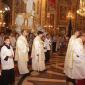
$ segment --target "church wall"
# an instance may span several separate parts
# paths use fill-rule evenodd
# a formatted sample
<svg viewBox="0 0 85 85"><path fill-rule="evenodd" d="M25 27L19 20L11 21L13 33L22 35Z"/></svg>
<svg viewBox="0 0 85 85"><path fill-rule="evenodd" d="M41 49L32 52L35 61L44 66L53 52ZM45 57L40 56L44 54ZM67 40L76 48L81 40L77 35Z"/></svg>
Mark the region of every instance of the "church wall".
<svg viewBox="0 0 85 85"><path fill-rule="evenodd" d="M85 18L78 15L76 12L79 7L78 8L79 0L34 0L38 2L36 6L36 10L38 15L38 22L42 25L44 26L48 24L53 26L54 27L50 28L50 30L48 29L51 33L52 30L52 34L54 31L54 33L58 33L62 28L63 30L64 28L65 32L67 32L68 28L69 19L66 17L68 12L69 12L70 9L73 14L74 18L73 20L72 18L72 23L73 31L74 33L75 29L85 29ZM16 14L20 12L21 13L26 12L25 9L25 4L21 1L23 0L13 0L12 15L12 25L13 27L15 23L14 19L15 21ZM53 1L55 2L54 6L50 5L49 6L49 1ZM50 19L47 18L47 14L50 13ZM60 27L61 29L59 29Z"/></svg>
<svg viewBox="0 0 85 85"><path fill-rule="evenodd" d="M60 27L58 26L62 27L66 27L66 29L68 29L68 25L69 21L67 17L66 19L67 14L69 11L70 9L74 17L74 19L72 19L72 23L73 31L74 33L75 29L85 29L85 17L82 17L77 14L77 10L79 7L78 3L79 5L79 0L57 0L58 2L58 4L56 4L57 6L56 5L57 9L57 18L58 16L57 20L56 24L57 22L57 27Z"/></svg>

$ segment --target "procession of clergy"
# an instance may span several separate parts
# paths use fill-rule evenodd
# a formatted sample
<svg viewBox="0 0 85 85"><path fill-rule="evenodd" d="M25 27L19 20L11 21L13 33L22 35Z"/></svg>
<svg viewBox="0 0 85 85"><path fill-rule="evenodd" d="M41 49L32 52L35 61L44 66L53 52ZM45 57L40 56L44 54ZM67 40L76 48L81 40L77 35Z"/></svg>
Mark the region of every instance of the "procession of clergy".
<svg viewBox="0 0 85 85"><path fill-rule="evenodd" d="M20 75L24 76L28 76L30 75L30 71L28 67L29 56L28 53L30 49L28 48L30 47L27 41L28 30L24 29L21 32L21 36L20 34L18 38L17 37L16 45L15 54L14 56L13 46L12 46L10 41L10 37L6 36L5 38L4 36L4 44L1 48L1 54L0 52L1 62L1 79L2 85L13 85L15 80L14 63L14 61L17 61L17 64ZM84 47L85 37L85 31L83 31L77 30L73 36L72 34L72 36L69 40L67 50L65 59L64 72L66 76L66 81L68 82L65 82L69 85L69 82L71 82L75 85L76 85L78 79L85 79L85 66L84 68L85 62L85 51ZM50 37L49 39L49 34L46 34L46 36L45 40L43 36L45 35L43 31L38 31L36 36L33 41L31 53L32 65L32 69L33 71L42 72L40 73L47 71L45 64L48 62L49 62L51 50L51 42L52 44Z"/></svg>

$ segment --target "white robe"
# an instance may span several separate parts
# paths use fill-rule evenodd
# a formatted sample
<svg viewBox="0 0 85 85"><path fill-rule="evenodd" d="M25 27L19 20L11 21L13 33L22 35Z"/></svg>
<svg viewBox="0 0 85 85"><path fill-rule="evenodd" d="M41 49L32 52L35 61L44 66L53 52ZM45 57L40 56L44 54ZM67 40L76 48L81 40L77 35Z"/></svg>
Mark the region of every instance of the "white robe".
<svg viewBox="0 0 85 85"><path fill-rule="evenodd" d="M24 74L29 73L29 71L27 67L28 57L28 53L29 49L27 41L27 39L22 35L17 39L16 46L15 59L17 62L18 60L18 66L20 74Z"/></svg>
<svg viewBox="0 0 85 85"><path fill-rule="evenodd" d="M64 71L66 71L66 68L69 68L67 67L72 68L72 44L74 44L76 37L75 35L72 35L69 41L67 50L65 60L65 62L64 69L65 67Z"/></svg>
<svg viewBox="0 0 85 85"><path fill-rule="evenodd" d="M85 50L82 41L79 37L78 39L75 39L74 43L71 44L71 50L69 52L71 55L70 55L70 60L67 61L67 63L64 64L68 64L66 65L67 67L65 67L64 71L67 76L73 79L85 79L85 66L84 65L85 65ZM70 52L71 51L71 52ZM71 62L71 63L70 62ZM70 63L70 64L69 63Z"/></svg>
<svg viewBox="0 0 85 85"><path fill-rule="evenodd" d="M1 52L0 56L1 60L1 64L2 70L9 70L14 68L14 63L13 58L8 58L7 62L6 59L5 61L6 56L13 56L14 57L13 47L12 49L11 45L9 50L5 45L1 48Z"/></svg>
<svg viewBox="0 0 85 85"><path fill-rule="evenodd" d="M32 48L32 55L31 53L32 61L32 69L35 71L41 71L45 70L45 58L44 47L44 43L40 38L38 35L34 40Z"/></svg>

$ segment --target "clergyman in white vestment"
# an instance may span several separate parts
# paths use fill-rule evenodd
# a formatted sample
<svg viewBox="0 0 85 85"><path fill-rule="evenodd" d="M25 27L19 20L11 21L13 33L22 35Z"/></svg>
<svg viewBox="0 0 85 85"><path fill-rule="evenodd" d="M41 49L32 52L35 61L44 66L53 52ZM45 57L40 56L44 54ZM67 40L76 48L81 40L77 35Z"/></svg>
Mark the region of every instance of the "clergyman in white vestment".
<svg viewBox="0 0 85 85"><path fill-rule="evenodd" d="M77 39L80 34L80 30L77 30L74 35L72 35L69 41L67 50L65 59L64 68L64 73L67 74L67 73L71 74L70 70L72 69L73 61L72 62L73 58L72 45L75 44L75 39ZM70 77L68 75L65 76ZM68 84L68 80L67 78L67 82ZM73 83L73 79L71 82ZM75 83L75 80L74 81ZM75 84L74 83L74 85L75 85Z"/></svg>
<svg viewBox="0 0 85 85"><path fill-rule="evenodd" d="M68 72L72 72L69 74L70 73L66 73L70 78L75 79L85 79L85 51L84 44L83 44L85 41L85 35L84 35L79 38L75 40L75 44L73 44L72 48L73 46L73 61L72 70Z"/></svg>
<svg viewBox="0 0 85 85"><path fill-rule="evenodd" d="M27 65L28 59L28 55L29 49L26 37L28 35L27 30L23 30L22 33L21 37L20 35L18 39L17 38L16 46L15 59L17 62L18 60L18 65L19 73L21 74L25 74L29 73L29 71Z"/></svg>
<svg viewBox="0 0 85 85"><path fill-rule="evenodd" d="M71 65L73 66L69 66L67 69L66 67L65 73L68 77L72 79L77 79L75 80L80 79L85 79L85 65L84 67L85 63L85 50L84 46L85 38L85 34L83 31L81 35L79 38L75 39L75 41L71 46L71 50L72 48L71 52L72 56L71 54L72 59L71 60L72 64L69 65ZM70 62L67 63L68 65L69 63ZM74 85L75 85L75 84L74 83Z"/></svg>
<svg viewBox="0 0 85 85"><path fill-rule="evenodd" d="M41 38L43 36L43 32L39 31L38 34L39 35L35 37L32 48L32 55L31 53L32 61L32 70L37 71L44 71L45 69L45 58L44 47L44 43Z"/></svg>
<svg viewBox="0 0 85 85"><path fill-rule="evenodd" d="M67 50L65 59L64 70L65 74L67 70L67 69L72 67L72 44L76 44L74 43L76 38L78 38L79 34L80 36L80 32L81 31L77 30L74 35L72 35L69 41Z"/></svg>

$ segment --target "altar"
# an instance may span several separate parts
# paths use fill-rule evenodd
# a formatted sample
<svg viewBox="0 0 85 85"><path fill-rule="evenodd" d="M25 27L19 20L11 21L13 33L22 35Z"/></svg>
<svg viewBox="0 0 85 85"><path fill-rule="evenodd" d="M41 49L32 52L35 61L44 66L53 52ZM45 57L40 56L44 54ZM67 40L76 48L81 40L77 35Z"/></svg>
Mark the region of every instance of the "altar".
<svg viewBox="0 0 85 85"><path fill-rule="evenodd" d="M13 27L16 31L20 32L21 29L28 29L32 31L32 32L36 31L39 26L44 26L45 25L46 11L46 0L22 0L16 1L18 0L13 0L14 8L13 6L12 19L12 29Z"/></svg>

